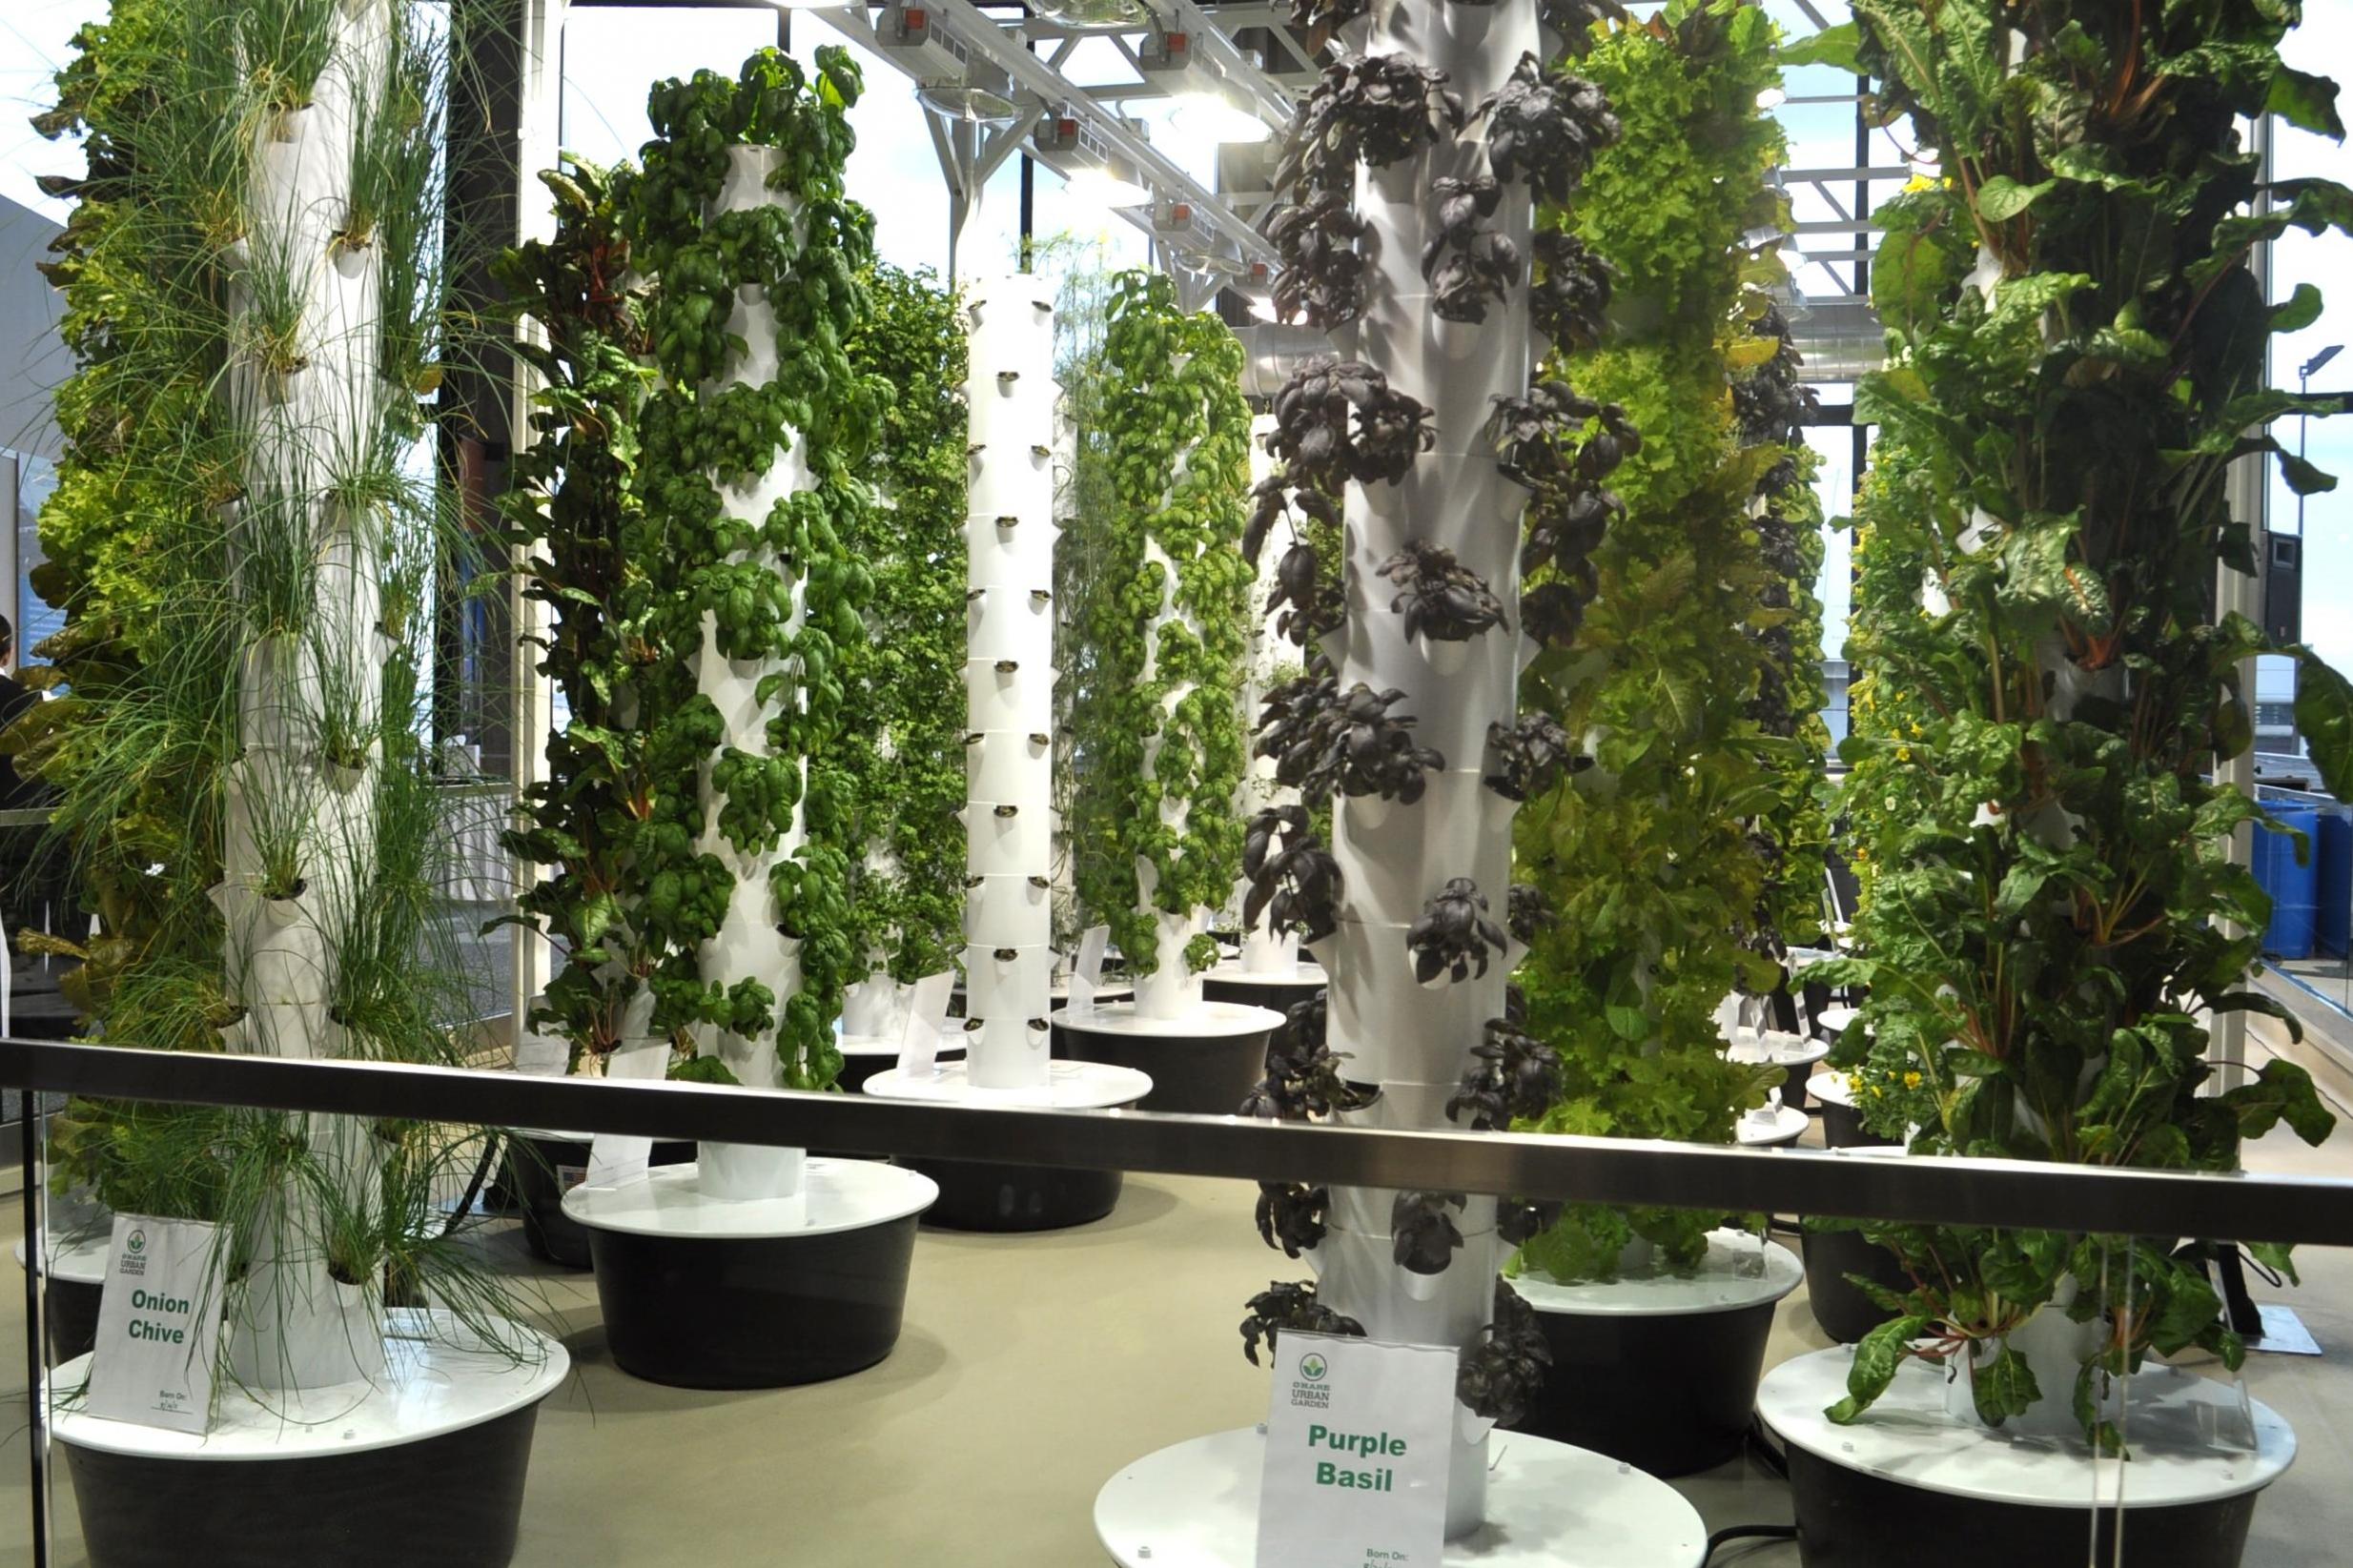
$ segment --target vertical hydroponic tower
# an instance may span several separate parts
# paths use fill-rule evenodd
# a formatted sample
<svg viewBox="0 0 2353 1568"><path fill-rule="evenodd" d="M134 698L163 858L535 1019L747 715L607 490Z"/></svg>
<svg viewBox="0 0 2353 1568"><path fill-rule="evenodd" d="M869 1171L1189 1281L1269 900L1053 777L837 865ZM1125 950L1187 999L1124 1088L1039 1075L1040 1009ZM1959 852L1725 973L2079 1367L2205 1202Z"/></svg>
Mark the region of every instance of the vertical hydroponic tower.
<svg viewBox="0 0 2353 1568"><path fill-rule="evenodd" d="M850 909L854 941L866 960L867 978L847 988L843 1009L845 1083L894 1056L908 1013L912 982L951 967L962 933L964 839L957 811L966 795L962 649L965 639L963 539L966 489L963 314L954 295L922 275L877 264L864 278L872 310L848 348L860 373L884 377L895 390L868 466L878 494L848 541L875 577L866 614L868 634L849 673L850 703L864 722L845 723L836 741L853 804Z"/></svg>
<svg viewBox="0 0 2353 1568"><path fill-rule="evenodd" d="M1053 772L1054 712L1054 384L1053 306L1033 275L1005 273L969 284L966 396L968 423L966 736L965 1060L923 1070L888 1070L865 1081L868 1093L978 1106L1042 1105L1089 1109L1135 1104L1152 1086L1145 1074L1117 1067L1052 1061L1049 1017L1056 955L1053 944ZM984 1231L1051 1229L1098 1218L1116 1203L1119 1173L947 1162L919 1162L942 1186L933 1222Z"/></svg>
<svg viewBox="0 0 2353 1568"><path fill-rule="evenodd" d="M854 371L844 347L868 310L858 275L871 257L870 218L841 189L860 76L841 49L823 49L812 76L774 49L754 54L734 81L706 71L652 90L645 170L618 193L633 268L654 279L645 327L661 384L644 408L635 482L643 506L640 556L647 580L625 641L634 722L654 732L623 875L633 911L663 925L669 940L647 977L653 1030L668 1045L693 1045L670 1075L759 1089L828 1088L841 1066L833 1024L861 962L849 919L849 792L835 743L845 717L844 655L865 636L858 612L871 580L844 544L870 501L861 472L888 387ZM704 1142L696 1165L621 1172L565 1194L563 1212L586 1228L614 1359L633 1375L685 1386L765 1387L838 1375L878 1361L896 1340L916 1218L936 1193L919 1174L869 1161L808 1159L803 1150ZM811 1267L855 1285L812 1295L795 1280Z"/></svg>
<svg viewBox="0 0 2353 1568"><path fill-rule="evenodd" d="M415 477L446 337L418 325L442 321L440 138L447 35L426 8L394 0L191 0L129 7L82 33L48 131L84 131L90 171L55 269L79 369L59 404L72 446L42 532L52 561L39 586L69 617L51 647L72 699L34 710L24 758L59 787L57 813L98 922L75 986L94 1032L122 1047L449 1063L464 1044L452 957L434 941L445 919L446 825L422 745L418 676L433 570L454 568L433 481ZM119 1212L215 1226L201 1292L221 1308L219 1369L203 1408L176 1412L194 1430L265 1433L259 1445L196 1446L158 1402L150 1420L100 1418L74 1392L120 1345L57 1368L55 1418L95 1563L145 1560L163 1533L193 1559L316 1560L348 1539L356 1562L489 1555L501 1529L511 1545L534 1407L563 1375L562 1349L501 1319L502 1294L452 1245L434 1203L462 1143L443 1130L364 1118L118 1103L78 1104L58 1129L57 1164ZM450 1464L439 1442L459 1430L489 1461L461 1477L441 1541L401 1529L413 1515L383 1501ZM318 1485L289 1501L284 1465L325 1457Z"/></svg>
<svg viewBox="0 0 2353 1568"><path fill-rule="evenodd" d="M1302 22L1340 23L1340 52L1301 112L1277 177L1294 202L1269 225L1287 264L1277 295L1356 355L1306 363L1276 399L1278 476L1262 488L1252 553L1288 511L1297 512L1282 579L1311 662L1305 677L1272 696L1259 741L1312 804L1334 798L1335 843L1322 848L1306 804L1254 821L1244 857L1253 907L1315 935L1331 978L1321 1018L1310 1003L1247 1109L1258 1113L1399 1129L1496 1124L1521 1098L1513 1083L1533 1044L1513 1036L1507 1000L1511 800L1487 784L1490 753L1517 736L1522 519L1529 495L1498 464L1496 411L1529 406L1531 190L1566 196L1607 119L1590 88L1539 68L1538 8L1529 0L1488 7L1443 3L1319 9ZM1456 1193L1269 1185L1258 1213L1268 1242L1313 1264L1316 1283L1270 1287L1242 1326L1254 1360L1258 1335L1303 1330L1463 1348L1444 1518L1449 1538L1469 1538L1565 1489L1585 1495L1577 1525L1536 1532L1581 1562L1655 1561L1698 1555L1704 1534L1695 1516L1658 1484L1561 1445L1516 1438L1491 1476L1488 1429L1516 1411L1533 1366L1517 1324L1498 1324L1498 1202ZM1249 1432L1218 1435L1144 1459L1107 1487L1096 1507L1106 1544L1127 1564L1151 1561L1151 1536L1186 1517L1233 1537L1232 1561L1251 1561L1256 1503L1228 1512L1163 1479L1209 1464L1255 1475L1263 1444ZM1549 446L1575 439L1587 423L1564 411L1539 433ZM1340 560L1315 543L1339 522Z"/></svg>
<svg viewBox="0 0 2353 1568"><path fill-rule="evenodd" d="M1051 888L1054 695L1054 438L1053 309L1033 275L1003 273L974 285L969 314L967 400L969 435L967 715L967 1036L970 1083L977 1089L1040 1090L1048 1084L1049 1015L1054 967Z"/></svg>

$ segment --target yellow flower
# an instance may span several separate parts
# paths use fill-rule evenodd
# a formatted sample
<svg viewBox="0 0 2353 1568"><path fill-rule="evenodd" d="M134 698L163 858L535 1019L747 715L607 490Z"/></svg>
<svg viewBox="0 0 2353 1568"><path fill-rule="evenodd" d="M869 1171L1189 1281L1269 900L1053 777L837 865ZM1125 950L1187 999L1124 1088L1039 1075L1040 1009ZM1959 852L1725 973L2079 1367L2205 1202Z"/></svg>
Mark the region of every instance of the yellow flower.
<svg viewBox="0 0 2353 1568"><path fill-rule="evenodd" d="M1923 1084L1923 1075L1916 1069L1904 1073L1904 1084L1907 1089L1917 1090Z"/></svg>

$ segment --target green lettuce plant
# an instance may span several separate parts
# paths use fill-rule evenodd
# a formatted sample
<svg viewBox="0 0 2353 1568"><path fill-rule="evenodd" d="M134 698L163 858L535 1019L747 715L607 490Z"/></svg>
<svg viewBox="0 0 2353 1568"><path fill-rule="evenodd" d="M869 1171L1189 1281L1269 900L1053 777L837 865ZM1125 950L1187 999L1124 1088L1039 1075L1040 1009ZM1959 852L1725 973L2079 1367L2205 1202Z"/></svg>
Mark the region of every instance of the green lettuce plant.
<svg viewBox="0 0 2353 1568"><path fill-rule="evenodd" d="M1876 273L1891 361L1860 386L1856 413L1882 433L1866 508L1865 582L1852 642L1873 709L1844 749L1857 766L1849 800L1872 872L1851 959L1823 967L1823 977L1871 990L1835 1060L1866 1069L1865 1120L1920 1152L2220 1171L2237 1167L2242 1143L2282 1122L2314 1143L2333 1125L2301 1069L2274 1062L2242 1086L2210 1095L2207 1020L2227 1010L2278 1010L2244 983L2259 955L2267 902L2226 845L2261 808L2214 775L2253 743L2239 662L2262 650L2300 660L2299 719L2328 788L2353 790L2353 691L2304 648L2273 648L2257 626L2212 611L2216 569L2253 570L2248 524L2231 516L2223 478L2234 460L2274 453L2300 493L2334 482L2281 449L2263 426L2308 404L2264 385L2266 337L2317 316L2317 290L2271 306L2245 261L2256 247L2293 227L2316 232L2353 224L2353 192L2324 180L2278 181L2258 214L2259 165L2237 122L2266 112L2341 136L2333 85L2283 67L2277 51L2296 7L2218 0L2120 10L2059 0L1857 0L1857 24L1821 35L1810 54L1869 74L1879 116L1907 119L1942 172L1894 203ZM2098 1395L2146 1355L2203 1347L2235 1368L2241 1354L2196 1254L2177 1255L2174 1236L2124 1238L1870 1226L1913 1279L1859 1350L1839 1420L1868 1409L1907 1354L1976 1356L1975 1408L1994 1422L2062 1396L2102 1447L2119 1446ZM2070 1390L2044 1388L2003 1337L2042 1308L2060 1306L2097 1339Z"/></svg>
<svg viewBox="0 0 2353 1568"><path fill-rule="evenodd" d="M1589 768L1556 771L1515 818L1516 875L1558 913L1527 931L1525 1030L1560 1056L1560 1092L1529 1125L1541 1130L1729 1143L1739 1112L1762 1103L1769 1075L1725 1059L1714 1015L1728 991L1774 989L1778 967L1749 944L1770 878L1756 837L1782 857L1801 850L1776 837L1791 785L1767 760L1777 743L1793 773L1811 764L1795 713L1768 744L1756 711L1770 634L1790 629L1801 558L1769 565L1749 506L1770 485L1767 515L1794 489L1786 410L1768 428L1744 433L1733 387L1778 357L1753 291L1779 267L1750 259L1742 234L1774 211L1764 179L1782 151L1778 131L1757 109L1757 93L1778 81L1772 27L1759 8L1730 0L1678 0L1651 22L1597 25L1577 66L1615 109L1622 134L1597 153L1573 211L1540 210L1540 225L1563 236L1539 250L1565 283L1606 270L1606 336L1569 317L1550 361L1586 399L1614 408L1640 439L1624 443L1596 419L1584 441L1617 440L1606 527L1587 555L1530 575L1531 622L1563 621L1521 679L1523 707L1549 715L1592 758ZM1689 1212L1572 1206L1522 1247L1519 1262L1563 1278L1612 1276L1625 1245L1638 1236L1657 1244L1670 1265L1696 1261L1713 1219ZM1552 549L1547 508L1530 515ZM1790 697L1785 653L1777 691Z"/></svg>

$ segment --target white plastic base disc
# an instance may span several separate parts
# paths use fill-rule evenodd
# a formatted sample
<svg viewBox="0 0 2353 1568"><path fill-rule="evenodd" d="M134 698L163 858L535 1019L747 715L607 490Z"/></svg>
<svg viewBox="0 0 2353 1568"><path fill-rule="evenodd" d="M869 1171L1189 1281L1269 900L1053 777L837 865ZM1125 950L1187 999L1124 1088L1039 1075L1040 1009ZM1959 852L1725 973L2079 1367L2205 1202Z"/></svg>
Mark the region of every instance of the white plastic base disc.
<svg viewBox="0 0 2353 1568"><path fill-rule="evenodd" d="M200 1436L92 1416L71 1406L87 1380L90 1355L75 1357L51 1373L52 1432L58 1440L87 1449L139 1457L230 1461L316 1457L377 1450L437 1437L510 1414L549 1395L569 1375L569 1355L558 1341L520 1324L507 1322L508 1349L468 1346L465 1329L448 1313L396 1308L385 1315L386 1377L380 1386L356 1382L252 1395L222 1378L211 1433Z"/></svg>
<svg viewBox="0 0 2353 1568"><path fill-rule="evenodd" d="M1203 978L1222 984L1284 988L1328 984L1328 978L1320 966L1312 960L1301 957L1292 968L1270 971L1256 971L1245 968L1238 959L1228 958L1203 973Z"/></svg>
<svg viewBox="0 0 2353 1568"><path fill-rule="evenodd" d="M1722 1229L1709 1232L1708 1254L1693 1273L1680 1275L1662 1268L1611 1280L1564 1284L1541 1275L1523 1275L1507 1281L1521 1297L1539 1312L1589 1316L1663 1316L1734 1311L1775 1302L1790 1294L1804 1279L1803 1264L1790 1249L1735 1230Z"/></svg>
<svg viewBox="0 0 2353 1568"><path fill-rule="evenodd" d="M1852 1350L1837 1348L1801 1355L1771 1369L1759 1388L1757 1413L1787 1442L1839 1466L1928 1491L2007 1504L2084 1508L2097 1495L2104 1508L2116 1503L2118 1465L2114 1459L2097 1460L2080 1435L1986 1427L1947 1414L1943 1371L1916 1358L1902 1364L1889 1391L1852 1424L1833 1425L1822 1412L1845 1395ZM2129 1509L2210 1502L2267 1486L2288 1468L2296 1453L2295 1436L2284 1419L2231 1384L2151 1362L2132 1377L2124 1436L2134 1456L2123 1468L2123 1505Z"/></svg>
<svg viewBox="0 0 2353 1568"><path fill-rule="evenodd" d="M917 1172L879 1161L812 1157L806 1162L801 1192L789 1198L717 1199L703 1191L698 1163L658 1167L615 1187L575 1186L562 1200L564 1215L584 1227L649 1236L724 1240L752 1240L820 1235L889 1223L930 1207L939 1194L935 1183Z"/></svg>
<svg viewBox="0 0 2353 1568"><path fill-rule="evenodd" d="M1096 1007L1091 1015L1081 1017L1066 1008L1054 1010L1050 1017L1055 1027L1084 1032L1135 1037L1198 1040L1266 1032L1283 1027L1286 1017L1273 1009L1238 1003L1204 1001L1172 1020L1140 1016L1135 1004L1125 1002Z"/></svg>
<svg viewBox="0 0 2353 1568"><path fill-rule="evenodd" d="M51 1278L74 1284L100 1285L104 1281L111 1233L106 1228L95 1232L63 1234L51 1233L45 1238L45 1273ZM25 1265L28 1254L27 1243L20 1236L13 1245L14 1258L21 1269Z"/></svg>
<svg viewBox="0 0 2353 1568"><path fill-rule="evenodd" d="M1491 1437L1486 1525L1445 1547L1442 1563L1491 1568L1700 1568L1708 1529L1693 1507L1664 1482L1600 1455L1544 1439L1500 1431ZM1145 1456L1116 1474L1095 1498L1095 1519L1099 1540L1122 1568L1257 1568L1257 1529L1265 1436L1255 1427L1198 1437Z"/></svg>
<svg viewBox="0 0 2353 1568"><path fill-rule="evenodd" d="M1037 1089L996 1089L977 1088L970 1084L967 1061L939 1063L931 1073L909 1075L894 1069L875 1075L863 1085L864 1091L878 1097L964 1104L975 1107L1049 1108L1065 1110L1104 1109L1132 1105L1152 1090L1152 1080L1134 1069L1071 1060L1051 1061L1047 1085Z"/></svg>
<svg viewBox="0 0 2353 1568"><path fill-rule="evenodd" d="M1772 1108L1770 1121L1761 1111L1744 1114L1735 1125L1735 1139L1741 1147L1765 1148L1793 1145L1808 1128L1810 1121L1805 1112L1786 1106Z"/></svg>

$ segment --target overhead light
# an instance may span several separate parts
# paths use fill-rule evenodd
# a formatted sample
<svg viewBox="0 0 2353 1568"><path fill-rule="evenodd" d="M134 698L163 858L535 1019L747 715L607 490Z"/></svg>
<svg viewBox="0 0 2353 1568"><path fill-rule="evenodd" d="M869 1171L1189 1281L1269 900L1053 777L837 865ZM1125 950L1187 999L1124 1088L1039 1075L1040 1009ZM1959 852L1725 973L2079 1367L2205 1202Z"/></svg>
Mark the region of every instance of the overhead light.
<svg viewBox="0 0 2353 1568"><path fill-rule="evenodd" d="M1223 144L1254 144L1268 140L1274 130L1260 117L1237 106L1221 92L1211 91L1194 91L1179 95L1170 118L1173 128L1189 138Z"/></svg>
<svg viewBox="0 0 2353 1568"><path fill-rule="evenodd" d="M1064 27L1077 29L1129 29L1143 26L1151 20L1153 13L1138 0L1032 0L1032 10L1037 15Z"/></svg>
<svg viewBox="0 0 2353 1568"><path fill-rule="evenodd" d="M1116 154L1106 156L1101 163L1079 167L1068 174L1066 189L1071 197L1082 203L1113 210L1138 207L1152 201L1152 191L1137 178L1135 168Z"/></svg>
<svg viewBox="0 0 2353 1568"><path fill-rule="evenodd" d="M1756 94L1755 103L1757 110L1769 112L1782 106L1787 100L1787 94L1783 87L1771 86L1761 90Z"/></svg>
<svg viewBox="0 0 2353 1568"><path fill-rule="evenodd" d="M964 81L920 84L915 96L927 109L951 121L983 125L1006 125L1018 117L1008 71L985 61L975 60L969 64Z"/></svg>

